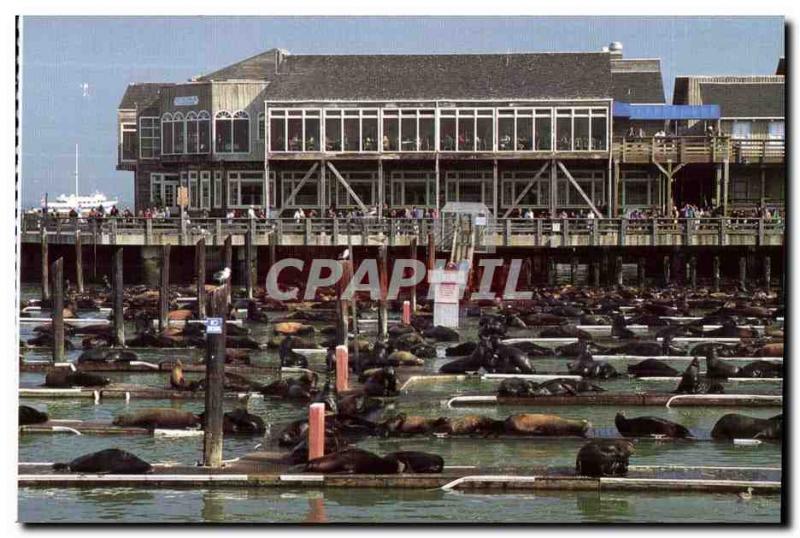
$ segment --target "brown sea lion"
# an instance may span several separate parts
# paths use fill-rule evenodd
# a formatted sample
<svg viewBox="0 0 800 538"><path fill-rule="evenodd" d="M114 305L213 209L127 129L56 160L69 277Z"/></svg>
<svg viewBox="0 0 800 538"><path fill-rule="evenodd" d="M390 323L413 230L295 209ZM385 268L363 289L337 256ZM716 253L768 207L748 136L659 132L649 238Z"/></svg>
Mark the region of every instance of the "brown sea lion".
<svg viewBox="0 0 800 538"><path fill-rule="evenodd" d="M128 414L119 415L113 420L112 424L116 426L127 427L139 427L151 429L161 428L170 429L194 428L200 425L200 417L191 412L168 408L148 408Z"/></svg>
<svg viewBox="0 0 800 538"><path fill-rule="evenodd" d="M56 463L52 466L54 471L81 473L116 474L141 474L148 473L153 469L150 464L134 455L123 450L112 448L81 456L68 463Z"/></svg>
<svg viewBox="0 0 800 538"><path fill-rule="evenodd" d="M576 435L581 436L585 436L591 426L590 422L582 419L578 420L570 419L566 419L555 415L543 414L529 414L518 414L509 416L505 421L505 433L521 435L562 436Z"/></svg>
<svg viewBox="0 0 800 538"><path fill-rule="evenodd" d="M576 475L597 477L604 476L619 476L627 474L629 457L634 451L633 443L625 440L608 440L596 439L589 442L579 450L576 460Z"/></svg>

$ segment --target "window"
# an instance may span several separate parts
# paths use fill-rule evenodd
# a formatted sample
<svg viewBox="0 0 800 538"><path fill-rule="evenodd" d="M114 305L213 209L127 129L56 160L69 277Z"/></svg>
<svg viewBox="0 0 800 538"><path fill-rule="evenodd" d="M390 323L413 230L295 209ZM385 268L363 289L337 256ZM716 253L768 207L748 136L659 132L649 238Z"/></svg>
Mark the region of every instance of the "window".
<svg viewBox="0 0 800 538"><path fill-rule="evenodd" d="M208 153L209 149L210 127L210 114L206 111L197 112L191 111L186 115L186 153L191 154L203 154Z"/></svg>
<svg viewBox="0 0 800 538"><path fill-rule="evenodd" d="M382 142L384 151L399 151L399 146L400 129L399 126L399 110L383 110L383 133Z"/></svg>
<svg viewBox="0 0 800 538"><path fill-rule="evenodd" d="M577 109L573 111L573 126L574 130L573 139L573 147L574 151L586 151L590 149L589 116L589 109Z"/></svg>
<svg viewBox="0 0 800 538"><path fill-rule="evenodd" d="M216 134L215 147L215 152L220 153L249 153L249 115L244 111L238 111L232 114L226 111L219 111L215 117L215 130Z"/></svg>
<svg viewBox="0 0 800 538"><path fill-rule="evenodd" d="M774 139L785 139L785 123L782 119L781 121L770 121L768 127L768 134L769 138Z"/></svg>
<svg viewBox="0 0 800 538"><path fill-rule="evenodd" d="M295 172L281 172L282 196L282 207L315 206L319 206L319 172L315 172L303 185L297 193L292 201L289 200L291 194L300 183L305 174L302 170Z"/></svg>
<svg viewBox="0 0 800 538"><path fill-rule="evenodd" d="M535 171L507 171L502 173L501 182L502 187L501 196L501 207L510 207L527 186L536 173ZM549 183L549 179L543 174L531 187L520 201L519 205L523 207L543 206L547 206Z"/></svg>
<svg viewBox="0 0 800 538"><path fill-rule="evenodd" d="M325 150L333 152L342 151L342 110L325 110Z"/></svg>
<svg viewBox="0 0 800 538"><path fill-rule="evenodd" d="M162 141L162 155L182 154L186 152L186 126L183 114L179 111L174 114L166 113L162 116L161 124L162 122L161 130L163 134Z"/></svg>
<svg viewBox="0 0 800 538"><path fill-rule="evenodd" d="M435 197L435 173L423 171L393 171L391 174L391 206L424 206L433 205Z"/></svg>
<svg viewBox="0 0 800 538"><path fill-rule="evenodd" d="M752 122L748 121L734 121L732 128L732 136L735 138L751 138Z"/></svg>
<svg viewBox="0 0 800 538"><path fill-rule="evenodd" d="M608 150L607 131L607 109L600 108L590 109L585 108L569 109L556 109L556 150L561 151L604 151Z"/></svg>
<svg viewBox="0 0 800 538"><path fill-rule="evenodd" d="M603 171L581 170L569 170L572 176L584 192L596 206L604 204L605 180L605 175ZM557 180L557 205L564 206L586 208L586 202L577 190L566 177L561 170L559 170Z"/></svg>
<svg viewBox="0 0 800 538"><path fill-rule="evenodd" d="M261 111L258 115L258 123L257 140L262 141L265 139L265 113Z"/></svg>
<svg viewBox="0 0 800 538"><path fill-rule="evenodd" d="M454 110L444 110L440 112L440 142L442 151L492 151L494 146L494 115L492 109L456 109Z"/></svg>
<svg viewBox="0 0 800 538"><path fill-rule="evenodd" d="M167 174L151 173L150 192L150 203L156 206L163 207L174 207L177 203L177 191L179 184L179 174Z"/></svg>
<svg viewBox="0 0 800 538"><path fill-rule="evenodd" d="M222 179L223 175L222 171L216 170L218 171L214 171L214 179L213 196L214 208L218 208L222 207Z"/></svg>
<svg viewBox="0 0 800 538"><path fill-rule="evenodd" d="M130 122L126 122L120 124L120 146L119 161L136 161L136 140L137 134L136 123Z"/></svg>
<svg viewBox="0 0 800 538"><path fill-rule="evenodd" d="M388 109L383 111L383 151L401 151L405 152L426 151L433 151L435 147L435 111L431 109L424 110L412 109Z"/></svg>
<svg viewBox="0 0 800 538"><path fill-rule="evenodd" d="M571 110L567 109L568 110L558 109L556 115L556 149L560 151L572 151L572 125Z"/></svg>
<svg viewBox="0 0 800 538"><path fill-rule="evenodd" d="M189 203L189 208L198 208L200 205L199 201L200 197L199 187L198 180L198 171L189 171L188 174Z"/></svg>
<svg viewBox="0 0 800 538"><path fill-rule="evenodd" d="M456 110L442 110L440 113L440 146L441 151L456 151Z"/></svg>
<svg viewBox="0 0 800 538"><path fill-rule="evenodd" d="M312 151L320 151L321 128L320 123L320 110L292 109L269 109L270 123L270 150L276 152L289 151L293 152Z"/></svg>
<svg viewBox="0 0 800 538"><path fill-rule="evenodd" d="M445 184L446 202L479 202L491 207L493 204L493 192L492 179L493 175L491 171L451 171L446 173L445 178Z"/></svg>
<svg viewBox="0 0 800 538"><path fill-rule="evenodd" d="M342 110L325 110L325 150L331 152L345 151L350 152L369 152L378 151L378 109L344 109ZM319 124L317 119L315 124Z"/></svg>
<svg viewBox="0 0 800 538"><path fill-rule="evenodd" d="M608 149L607 140L607 114L606 109L591 109L591 150L596 151L605 151Z"/></svg>
<svg viewBox="0 0 800 538"><path fill-rule="evenodd" d="M552 151L552 109L535 109L535 149L537 151Z"/></svg>
<svg viewBox="0 0 800 538"><path fill-rule="evenodd" d="M159 118L143 116L139 118L139 150L141 159L150 159L157 158L160 154L161 145L160 136L161 132Z"/></svg>
<svg viewBox="0 0 800 538"><path fill-rule="evenodd" d="M498 113L498 151L529 151L533 149L534 143L534 111L531 109L500 109Z"/></svg>
<svg viewBox="0 0 800 538"><path fill-rule="evenodd" d="M210 171L200 171L200 204L201 208L208 209L211 207L211 175Z"/></svg>
<svg viewBox="0 0 800 538"><path fill-rule="evenodd" d="M173 138L172 119L172 115L166 112L162 117L162 132L163 132L161 153L166 155L173 154Z"/></svg>
<svg viewBox="0 0 800 538"><path fill-rule="evenodd" d="M264 173L255 171L232 171L228 173L228 207L236 208L263 207L265 202L264 195ZM274 205L275 179L274 172L271 172L269 182L271 205Z"/></svg>
<svg viewBox="0 0 800 538"><path fill-rule="evenodd" d="M377 198L377 187L378 189L377 174L374 172L350 172L344 171L340 173L350 187L364 205L368 206L375 205ZM337 207L352 207L358 205L355 200L345 188L338 182L335 183L335 196Z"/></svg>

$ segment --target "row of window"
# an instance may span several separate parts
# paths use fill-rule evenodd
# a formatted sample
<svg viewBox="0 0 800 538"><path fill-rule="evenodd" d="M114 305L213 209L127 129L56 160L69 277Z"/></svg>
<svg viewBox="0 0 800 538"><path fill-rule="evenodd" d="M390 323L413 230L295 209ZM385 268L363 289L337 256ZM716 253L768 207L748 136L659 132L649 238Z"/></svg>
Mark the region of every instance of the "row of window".
<svg viewBox="0 0 800 538"><path fill-rule="evenodd" d="M436 109L377 109L269 109L269 146L271 152L319 152L323 146L326 152L358 152L397 151L401 152L440 151L467 152L490 151L572 151L606 151L608 147L608 117L606 108L561 108L499 109L487 108L438 110L438 135ZM259 133L264 132L260 124Z"/></svg>

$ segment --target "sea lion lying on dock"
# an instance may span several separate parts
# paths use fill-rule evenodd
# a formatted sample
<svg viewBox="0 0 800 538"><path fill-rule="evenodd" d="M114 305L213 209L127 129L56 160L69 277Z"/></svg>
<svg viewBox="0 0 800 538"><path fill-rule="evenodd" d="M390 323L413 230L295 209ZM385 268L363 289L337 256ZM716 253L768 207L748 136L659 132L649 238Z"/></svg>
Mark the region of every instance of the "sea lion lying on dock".
<svg viewBox="0 0 800 538"><path fill-rule="evenodd" d="M47 422L50 419L47 413L39 411L32 407L24 405L19 405L19 409L18 426L38 424Z"/></svg>
<svg viewBox="0 0 800 538"><path fill-rule="evenodd" d="M296 322L281 322L283 323L278 323L273 326L274 331L276 334L287 335L313 335L315 331L313 326L303 324Z"/></svg>
<svg viewBox="0 0 800 538"><path fill-rule="evenodd" d="M638 377L673 377L677 376L679 372L675 369L661 361L657 359L650 358L633 365L629 365L627 368L627 372L632 375Z"/></svg>
<svg viewBox="0 0 800 538"><path fill-rule="evenodd" d="M385 437L389 436L404 435L427 434L433 432L435 428L441 424L441 418L432 418L413 415L408 415L401 413L378 424L377 429L378 434Z"/></svg>
<svg viewBox="0 0 800 538"><path fill-rule="evenodd" d="M200 417L191 412L170 408L148 408L128 414L120 415L114 418L112 424L116 426L125 427L138 427L150 429L174 429L195 428L200 426Z"/></svg>
<svg viewBox="0 0 800 538"><path fill-rule="evenodd" d="M400 458L383 458L373 453L357 448L349 448L344 450L328 454L310 461L304 466L303 471L327 474L397 474L405 471L406 465Z"/></svg>
<svg viewBox="0 0 800 538"><path fill-rule="evenodd" d="M52 467L54 471L63 472L109 474L143 474L151 472L152 468L150 464L131 453L115 448L111 448L81 456L67 463L54 463Z"/></svg>
<svg viewBox="0 0 800 538"><path fill-rule="evenodd" d="M457 342L460 338L458 332L450 328L441 326L434 326L423 331L422 335L426 338L430 338L439 342Z"/></svg>
<svg viewBox="0 0 800 538"><path fill-rule="evenodd" d="M690 431L685 427L679 424L659 417L645 416L628 419L623 412L617 412L615 419L615 424L620 434L624 437L647 437L657 435L661 435L671 438L688 438L693 437Z"/></svg>
<svg viewBox="0 0 800 538"><path fill-rule="evenodd" d="M755 361L740 368L738 373L738 377L749 378L783 378L783 368L782 364L770 362L771 361Z"/></svg>
<svg viewBox="0 0 800 538"><path fill-rule="evenodd" d="M572 396L586 392L602 392L606 390L585 380L575 380L563 378L556 378L540 383L535 382L518 378L510 378L502 381L498 389L498 396L515 397L540 396Z"/></svg>
<svg viewBox="0 0 800 538"><path fill-rule="evenodd" d="M573 375L579 375L586 378L608 379L619 376L613 366L604 361L598 361L594 360L590 352L586 351L578 356L576 360L567 363L568 372Z"/></svg>
<svg viewBox="0 0 800 538"><path fill-rule="evenodd" d="M264 396L269 396L300 401L310 401L317 382L317 374L312 372L304 372L299 377L282 378L272 382L262 387L260 391Z"/></svg>
<svg viewBox="0 0 800 538"><path fill-rule="evenodd" d="M81 353L77 360L78 364L86 363L111 362L125 362L138 361L139 357L135 352L128 350L96 348L87 350Z"/></svg>
<svg viewBox="0 0 800 538"><path fill-rule="evenodd" d="M480 415L467 415L454 418L448 418L442 417L438 419L434 429L434 433L443 433L449 435L480 435L487 436L491 434L499 435L505 431L505 422Z"/></svg>
<svg viewBox="0 0 800 538"><path fill-rule="evenodd" d="M716 423L711 432L711 438L718 440L732 440L738 438L757 438L774 440L782 438L782 425L783 423L782 414L766 419L757 418L735 413L731 413L722 416Z"/></svg>
<svg viewBox="0 0 800 538"><path fill-rule="evenodd" d="M266 425L262 418L256 415L250 413L245 409L239 408L232 411L223 413L223 434L230 435L247 435L262 434L266 432ZM205 427L205 412L199 415L202 428Z"/></svg>
<svg viewBox="0 0 800 538"><path fill-rule="evenodd" d="M578 420L562 418L556 415L527 413L525 414L517 414L509 416L504 423L506 434L519 435L552 436L569 436L574 435L581 436L585 436L591 427L591 422L582 419Z"/></svg>
<svg viewBox="0 0 800 538"><path fill-rule="evenodd" d="M358 379L363 385L363 393L368 396L373 396L377 397L386 396L393 396L397 395L397 378L396 373L393 367L385 367L383 368L366 370L360 374Z"/></svg>
<svg viewBox="0 0 800 538"><path fill-rule="evenodd" d="M576 460L576 474L582 476L600 477L605 476L623 476L627 474L630 455L634 452L634 445L629 441L596 439L587 443L579 450Z"/></svg>
<svg viewBox="0 0 800 538"><path fill-rule="evenodd" d="M294 351L295 341L293 336L288 336L284 338L279 347L279 355L281 367L293 367L308 368L309 366L308 359L303 355Z"/></svg>
<svg viewBox="0 0 800 538"><path fill-rule="evenodd" d="M73 371L69 368L54 368L47 372L43 386L53 388L88 387L101 387L110 384L110 379L92 373L77 371Z"/></svg>
<svg viewBox="0 0 800 538"><path fill-rule="evenodd" d="M416 451L399 451L387 454L382 458L387 461L396 461L404 465L403 472L431 474L436 473L441 473L444 466L444 459L439 455Z"/></svg>

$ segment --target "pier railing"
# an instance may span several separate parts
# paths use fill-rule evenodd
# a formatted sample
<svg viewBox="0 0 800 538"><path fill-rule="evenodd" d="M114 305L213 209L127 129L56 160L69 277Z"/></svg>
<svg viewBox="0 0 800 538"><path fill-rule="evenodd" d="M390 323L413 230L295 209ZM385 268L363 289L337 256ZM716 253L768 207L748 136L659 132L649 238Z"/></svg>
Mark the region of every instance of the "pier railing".
<svg viewBox="0 0 800 538"><path fill-rule="evenodd" d="M613 148L615 158L622 163L648 163L652 162L667 163L721 163L725 161L742 164L757 163L782 163L785 159L785 139L743 139L724 136L665 136L663 137L618 137L614 139Z"/></svg>
<svg viewBox="0 0 800 538"><path fill-rule="evenodd" d="M207 218L159 218L124 217L89 219L48 216L44 220L40 214L23 215L21 226L22 243L39 243L44 230L48 243L74 244L76 234L80 234L82 244L115 245L192 245L203 236L208 244L221 244L229 234L236 245L244 244L245 235L249 233L255 245L347 245L348 241L355 245L408 245L412 237L416 237L419 244L425 244L429 233L434 233L439 248L447 251L449 247L442 234L447 227L440 220L424 219L361 218L343 219L317 218L289 219ZM548 219L527 219L523 218L491 219L480 230L478 248L505 247L647 246L668 246L783 245L784 222L754 218L730 217L724 218L587 219L583 218Z"/></svg>

